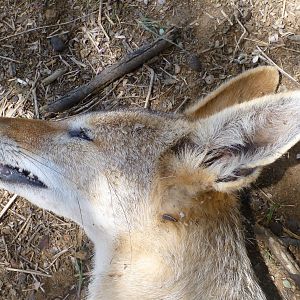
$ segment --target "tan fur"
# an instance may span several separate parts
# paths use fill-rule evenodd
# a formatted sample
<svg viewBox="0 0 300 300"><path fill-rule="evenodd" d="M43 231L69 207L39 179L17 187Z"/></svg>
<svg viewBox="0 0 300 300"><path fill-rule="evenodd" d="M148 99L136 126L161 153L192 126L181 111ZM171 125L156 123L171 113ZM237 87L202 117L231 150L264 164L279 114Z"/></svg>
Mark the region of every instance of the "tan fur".
<svg viewBox="0 0 300 300"><path fill-rule="evenodd" d="M32 203L73 220L83 227L95 246L95 258L92 282L89 287L89 300L123 300L127 299L194 300L262 300L266 299L255 277L246 251L240 218L238 201L235 196L236 191L248 185L256 179L263 167L277 159L300 139L300 91L263 97L250 101L246 101L274 89L278 82L278 77L273 69L266 67L250 71L227 83L206 100L206 105L194 107L188 115L159 114L140 111L97 112L56 122L0 118L0 186L29 199ZM248 103L232 105L244 101Z"/></svg>
<svg viewBox="0 0 300 300"><path fill-rule="evenodd" d="M187 109L185 113L192 119L194 119L206 117L218 112L227 107L254 99L275 92L279 83L279 74L276 68L272 67L259 67L247 71L223 84L217 89L199 102Z"/></svg>

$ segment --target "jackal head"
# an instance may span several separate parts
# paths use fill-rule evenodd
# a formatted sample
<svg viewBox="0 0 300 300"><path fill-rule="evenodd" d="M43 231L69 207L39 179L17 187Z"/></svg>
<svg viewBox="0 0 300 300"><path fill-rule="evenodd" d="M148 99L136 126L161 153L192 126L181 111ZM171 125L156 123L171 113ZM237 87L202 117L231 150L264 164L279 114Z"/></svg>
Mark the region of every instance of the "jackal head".
<svg viewBox="0 0 300 300"><path fill-rule="evenodd" d="M255 71L247 72L223 86L208 98L181 115L153 113L140 111L95 112L59 121L48 121L0 118L0 187L24 197L39 206L69 218L83 226L89 236L93 239L101 232L112 234L147 224L163 217L166 212L168 218L177 220L185 209L191 209L204 197L212 192L232 192L248 185L256 179L262 167L273 162L300 140L300 91L260 97L264 93L273 92L278 82L277 72L270 68L259 68Z"/></svg>

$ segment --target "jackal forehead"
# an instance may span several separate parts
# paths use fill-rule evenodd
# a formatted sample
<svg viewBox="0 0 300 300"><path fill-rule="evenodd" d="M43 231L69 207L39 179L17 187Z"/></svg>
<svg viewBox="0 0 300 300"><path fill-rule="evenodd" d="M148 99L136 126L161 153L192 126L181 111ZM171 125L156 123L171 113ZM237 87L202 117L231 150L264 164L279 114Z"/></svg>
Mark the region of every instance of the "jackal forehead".
<svg viewBox="0 0 300 300"><path fill-rule="evenodd" d="M133 126L136 124L142 124L148 127L160 127L164 124L168 122L168 119L175 119L168 115L163 116L159 113L154 113L138 111L127 111L116 111L104 113L93 113L85 116L85 120L86 124L92 127L97 128L105 126L111 128L117 128L121 126Z"/></svg>

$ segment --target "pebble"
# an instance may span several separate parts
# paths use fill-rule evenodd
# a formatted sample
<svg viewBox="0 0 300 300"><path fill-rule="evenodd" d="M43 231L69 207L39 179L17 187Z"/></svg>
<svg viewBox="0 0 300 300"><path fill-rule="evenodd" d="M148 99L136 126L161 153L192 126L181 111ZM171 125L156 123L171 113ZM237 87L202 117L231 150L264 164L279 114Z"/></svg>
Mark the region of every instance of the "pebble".
<svg viewBox="0 0 300 300"><path fill-rule="evenodd" d="M200 72L202 70L202 66L198 56L194 55L190 55L187 59L187 63L190 68L195 71Z"/></svg>
<svg viewBox="0 0 300 300"><path fill-rule="evenodd" d="M252 59L252 63L254 64L258 63L260 56L259 55L255 55Z"/></svg>
<svg viewBox="0 0 300 300"><path fill-rule="evenodd" d="M209 75L207 76L206 76L204 80L205 80L206 84L210 84L209 85L213 83L215 80L214 76L213 75Z"/></svg>
<svg viewBox="0 0 300 300"><path fill-rule="evenodd" d="M16 103L20 100L19 99L18 95L13 95L15 96L12 96L9 100L14 103Z"/></svg>
<svg viewBox="0 0 300 300"><path fill-rule="evenodd" d="M237 63L239 64L243 64L247 63L248 58L247 55L248 54L242 53L241 52L236 60Z"/></svg>
<svg viewBox="0 0 300 300"><path fill-rule="evenodd" d="M291 35L287 37L289 40L297 42L300 42L300 35Z"/></svg>
<svg viewBox="0 0 300 300"><path fill-rule="evenodd" d="M181 67L177 64L175 64L174 69L175 74L179 74L181 70Z"/></svg>
<svg viewBox="0 0 300 300"><path fill-rule="evenodd" d="M284 280L283 281L283 285L285 288L292 289L292 286L290 282L286 279Z"/></svg>
<svg viewBox="0 0 300 300"><path fill-rule="evenodd" d="M283 232L283 228L282 224L281 224L278 222L271 222L271 224L269 226L273 234L275 234L277 236L281 236Z"/></svg>
<svg viewBox="0 0 300 300"><path fill-rule="evenodd" d="M55 9L51 8L47 8L49 9L46 9L45 14L46 19L49 20L56 18L57 14Z"/></svg>
<svg viewBox="0 0 300 300"><path fill-rule="evenodd" d="M60 52L64 50L66 46L63 40L58 36L54 36L50 38L50 42L52 47L54 51Z"/></svg>
<svg viewBox="0 0 300 300"><path fill-rule="evenodd" d="M277 33L274 34L273 33L270 37L269 35L268 41L269 39L269 43L277 43L279 38Z"/></svg>

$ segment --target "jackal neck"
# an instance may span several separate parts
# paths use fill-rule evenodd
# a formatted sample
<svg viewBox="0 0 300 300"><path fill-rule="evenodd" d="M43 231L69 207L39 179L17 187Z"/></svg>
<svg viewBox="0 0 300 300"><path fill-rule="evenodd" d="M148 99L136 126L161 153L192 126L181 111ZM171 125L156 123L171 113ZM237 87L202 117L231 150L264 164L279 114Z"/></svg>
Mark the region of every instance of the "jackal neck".
<svg viewBox="0 0 300 300"><path fill-rule="evenodd" d="M250 262L246 253L243 235L240 230L240 217L237 207L231 207L231 211L226 210L220 211L213 216L210 206L207 206L209 215L201 213L196 220L193 212L191 212L192 219L187 223L181 221L177 222L163 220L141 230L132 231L118 237L114 247L114 254L108 268L103 275L94 280L99 282L99 286L94 289L98 299L189 299L265 299L253 275ZM236 285L234 290L232 284Z"/></svg>

